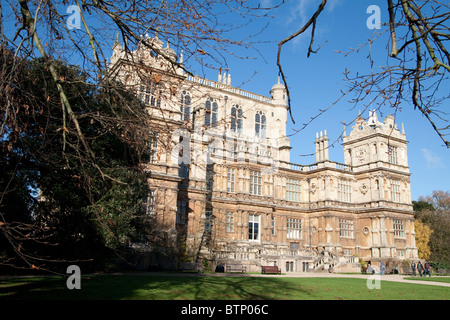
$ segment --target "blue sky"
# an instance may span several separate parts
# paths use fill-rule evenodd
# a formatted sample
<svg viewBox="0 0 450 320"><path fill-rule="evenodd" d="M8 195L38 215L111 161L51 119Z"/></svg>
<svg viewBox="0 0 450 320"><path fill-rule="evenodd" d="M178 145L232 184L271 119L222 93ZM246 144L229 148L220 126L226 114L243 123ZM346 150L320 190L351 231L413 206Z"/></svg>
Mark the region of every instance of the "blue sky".
<svg viewBox="0 0 450 320"><path fill-rule="evenodd" d="M369 47L364 47L359 53L355 53L345 56L335 51L347 52L350 48L357 48L373 36L374 30L367 29L366 22L370 15L365 12L369 6L375 4L381 7L381 22L387 22L388 18L385 9L386 1L368 0L329 0L326 9L319 18L316 32L315 47L325 43L317 54L306 57L310 36L309 31L284 46L282 54L282 62L291 92L292 110L295 124L288 120L288 136L302 128L310 119L318 114L318 110L327 108L340 97L341 91L346 89L343 79L343 73L346 69L354 72L367 73L370 69L368 58ZM260 28L268 22L268 27L254 39L256 51L252 49L239 50L238 54L256 58L243 60L227 56L227 65L230 69L233 85L249 91L268 96L271 88L277 81L278 71L276 64L277 43L294 32L312 15L321 0L292 0L273 12L274 18L254 23L230 33L230 37L242 37L259 32ZM450 152L420 113L409 106L404 105L402 111L395 114L399 128L403 122L408 140L408 154L411 178L412 199L431 194L433 190L450 191ZM327 130L331 143L338 139L342 132L344 122L349 123L358 115L358 110L365 107L352 105L346 97L302 130L291 137L291 162L301 164L311 164L315 162L315 156L305 156L314 153L314 140L317 131ZM372 54L381 65L387 62L387 38L383 38L370 48ZM338 140L330 150L330 160L343 163L343 148ZM111 34L101 34L104 53L109 54L116 31L111 30ZM212 80L217 80L217 71L193 66L193 72ZM12 32L13 17L6 14L9 8L5 7L5 16L6 32ZM279 0L254 0L249 3L260 3L267 6L279 2ZM229 24L246 22L251 18L246 17L238 21L228 20ZM386 117L390 111L385 109L382 115L378 114L379 119ZM100 23L94 19L90 24ZM68 47L70 55L74 53ZM443 107L448 108L449 101ZM66 11L64 5L61 10Z"/></svg>
<svg viewBox="0 0 450 320"><path fill-rule="evenodd" d="M370 68L368 58L369 48L365 47L358 53L351 54L346 57L334 51L347 51L351 48L357 48L373 36L375 30L367 29L366 22L370 15L366 13L367 7L375 3L381 7L381 22L387 22L388 17L384 10L385 1L367 0L354 1L350 0L330 0L328 6L319 19L316 32L315 46L318 46L327 41L317 54L306 57L310 36L310 31L284 46L281 59L291 92L293 117L296 123L288 122L288 135L298 130L322 109L326 108L340 97L340 91L345 89L343 74L346 68L351 71L367 72ZM274 41L258 45L258 54L252 53L257 58L243 61L238 59L228 59L233 86L238 86L244 82L243 89L268 96L270 88L276 83L278 74L276 63L277 43L297 30L312 14L321 1L315 0L292 1L275 11L275 18L270 20L270 26L258 37L262 41ZM403 122L408 141L408 157L411 175L412 200L417 200L419 196L430 195L433 190L450 191L450 165L449 156L450 150L443 146L443 143L423 116L409 105L403 105L402 111L395 114L397 124L400 129ZM349 102L350 98L345 98L298 133L291 137L291 163L310 164L315 162L315 156L304 156L314 152L314 140L317 131L327 130L331 142L339 138L343 128L342 122L349 123L358 115L358 109L365 109L362 105L356 107ZM385 37L370 48L373 56L378 56L382 64L387 60L387 42ZM330 150L330 160L344 163L342 146L339 141ZM385 108L383 114L378 114L380 121L392 111ZM208 77L214 81L217 77L216 72L211 71ZM262 4L275 4L276 0L264 0ZM259 57L259 52L264 58Z"/></svg>

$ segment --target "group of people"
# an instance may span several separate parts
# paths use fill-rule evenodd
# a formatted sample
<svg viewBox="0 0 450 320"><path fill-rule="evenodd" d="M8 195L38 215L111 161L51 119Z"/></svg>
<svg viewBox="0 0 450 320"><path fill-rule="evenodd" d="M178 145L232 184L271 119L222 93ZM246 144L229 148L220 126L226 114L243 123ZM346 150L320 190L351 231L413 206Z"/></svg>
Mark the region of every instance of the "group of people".
<svg viewBox="0 0 450 320"><path fill-rule="evenodd" d="M417 261L419 262L417 263L413 261L411 264L411 268L412 270L413 276L417 276L416 271L417 269L421 278L423 274L424 278L428 274L430 278L431 276L431 270L430 266L428 262L426 262L422 265L421 261Z"/></svg>

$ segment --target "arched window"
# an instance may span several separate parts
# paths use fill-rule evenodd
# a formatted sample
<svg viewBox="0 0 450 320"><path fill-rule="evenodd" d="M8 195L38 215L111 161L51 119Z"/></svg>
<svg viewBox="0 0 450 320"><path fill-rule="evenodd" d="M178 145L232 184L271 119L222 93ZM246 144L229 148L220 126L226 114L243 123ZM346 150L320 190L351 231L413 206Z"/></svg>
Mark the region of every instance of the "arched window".
<svg viewBox="0 0 450 320"><path fill-rule="evenodd" d="M240 133L242 132L243 124L243 112L241 106L237 105L234 105L231 110L231 131Z"/></svg>
<svg viewBox="0 0 450 320"><path fill-rule="evenodd" d="M189 93L185 91L184 90L181 96L181 106L180 104L181 120L184 121L190 121L191 111L191 97Z"/></svg>
<svg viewBox="0 0 450 320"><path fill-rule="evenodd" d="M211 98L206 99L205 108L205 124L206 126L210 126L214 128L217 127L218 111L218 106L217 101Z"/></svg>
<svg viewBox="0 0 450 320"><path fill-rule="evenodd" d="M257 111L255 117L255 135L258 137L262 138L266 138L266 118L265 114L261 111Z"/></svg>

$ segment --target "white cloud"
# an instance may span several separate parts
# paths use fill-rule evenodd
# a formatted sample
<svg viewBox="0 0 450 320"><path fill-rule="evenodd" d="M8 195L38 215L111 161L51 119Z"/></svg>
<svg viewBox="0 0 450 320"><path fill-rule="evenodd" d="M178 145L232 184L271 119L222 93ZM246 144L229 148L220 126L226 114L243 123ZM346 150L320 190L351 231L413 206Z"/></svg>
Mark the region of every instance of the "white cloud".
<svg viewBox="0 0 450 320"><path fill-rule="evenodd" d="M422 148L421 150L422 154L425 159L427 163L427 169L437 169L445 167L445 166L441 158L429 150L425 148Z"/></svg>
<svg viewBox="0 0 450 320"><path fill-rule="evenodd" d="M291 11L291 15L292 16L288 17L287 23L291 23L294 22L300 26L307 22L311 17L313 13L317 10L321 1L317 0L301 0L296 2L295 7ZM334 11L334 9L343 4L344 0L329 0L326 5L325 12L321 15L325 15L327 11L329 13Z"/></svg>
<svg viewBox="0 0 450 320"><path fill-rule="evenodd" d="M302 1L298 1L295 6L291 10L291 15L286 19L287 24L291 24L291 23L295 22L295 25L299 27L306 23L307 19L309 19L311 4L315 4L312 1L308 0L304 0Z"/></svg>
<svg viewBox="0 0 450 320"><path fill-rule="evenodd" d="M285 26L289 29L291 34L292 34L298 30L311 18L318 8L321 2L320 0L296 0L290 7L290 13L285 20ZM343 4L346 0L329 0L326 5L324 12L321 13L321 19L316 27L316 35L320 35L324 33L324 27L326 19L326 15L332 14L335 9ZM309 45L311 30L309 30L302 35L297 37L291 41L294 47L304 47Z"/></svg>
<svg viewBox="0 0 450 320"><path fill-rule="evenodd" d="M327 7L326 7L329 12L331 12L337 7L341 5L342 5L345 0L332 0L327 3Z"/></svg>

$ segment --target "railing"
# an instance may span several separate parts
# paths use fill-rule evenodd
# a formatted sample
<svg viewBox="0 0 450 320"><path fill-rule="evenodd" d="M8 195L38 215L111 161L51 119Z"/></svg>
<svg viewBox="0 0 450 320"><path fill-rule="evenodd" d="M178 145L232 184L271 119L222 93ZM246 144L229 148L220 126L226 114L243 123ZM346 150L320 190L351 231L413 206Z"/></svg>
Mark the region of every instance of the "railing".
<svg viewBox="0 0 450 320"><path fill-rule="evenodd" d="M204 79L196 76L192 76L188 75L187 80L198 84L225 91L238 95L255 100L266 103L272 103L272 99L267 97L237 88L231 86L226 84L221 83L211 80Z"/></svg>
<svg viewBox="0 0 450 320"><path fill-rule="evenodd" d="M352 166L332 161L325 161L327 162L318 163L310 165L303 165L291 163L288 163L288 168L292 170L297 171L305 172L315 170L321 168L333 168L344 171L349 171L349 172L353 171L353 170Z"/></svg>

